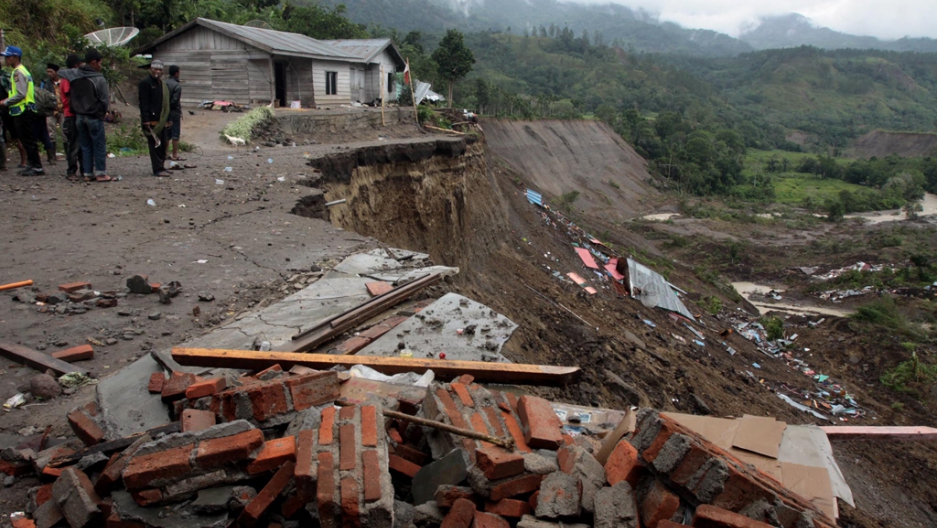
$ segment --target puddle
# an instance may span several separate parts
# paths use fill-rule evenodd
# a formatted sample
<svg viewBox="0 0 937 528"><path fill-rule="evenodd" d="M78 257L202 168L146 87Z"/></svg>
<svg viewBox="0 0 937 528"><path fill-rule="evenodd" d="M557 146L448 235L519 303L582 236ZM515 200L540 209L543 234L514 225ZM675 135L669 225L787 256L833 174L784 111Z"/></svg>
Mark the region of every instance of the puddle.
<svg viewBox="0 0 937 528"><path fill-rule="evenodd" d="M679 217L681 213L660 213L647 215L641 217L642 220L655 221L666 221L671 219L675 217Z"/></svg>
<svg viewBox="0 0 937 528"><path fill-rule="evenodd" d="M907 220L907 218L904 212L900 210L892 210L869 213L859 213L846 215L845 217L850 219L855 218L864 219L870 224L878 224L888 222ZM932 216L937 215L937 195L926 193L921 203L923 210L918 216Z"/></svg>
<svg viewBox="0 0 937 528"><path fill-rule="evenodd" d="M765 285L761 285L749 282L736 282L732 284L738 293L758 309L760 316L772 310L798 315L825 315L839 317L848 317L852 312L840 309L812 306L801 306L782 303L770 303L759 300L752 300L752 295L757 295L759 299L763 299L766 293L772 290L782 294L784 290Z"/></svg>

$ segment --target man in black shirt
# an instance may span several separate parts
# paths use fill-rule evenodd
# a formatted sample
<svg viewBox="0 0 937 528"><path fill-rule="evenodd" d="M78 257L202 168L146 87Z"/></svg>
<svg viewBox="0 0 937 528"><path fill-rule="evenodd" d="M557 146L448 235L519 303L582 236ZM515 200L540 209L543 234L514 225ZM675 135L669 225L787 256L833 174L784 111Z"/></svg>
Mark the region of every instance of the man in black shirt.
<svg viewBox="0 0 937 528"><path fill-rule="evenodd" d="M163 69L163 63L155 59L150 66L150 76L146 77L139 85L139 104L141 115L141 122L144 134L147 138L153 176L164 177L171 176L165 169L168 131L172 124L169 117L170 109L170 89L162 79Z"/></svg>

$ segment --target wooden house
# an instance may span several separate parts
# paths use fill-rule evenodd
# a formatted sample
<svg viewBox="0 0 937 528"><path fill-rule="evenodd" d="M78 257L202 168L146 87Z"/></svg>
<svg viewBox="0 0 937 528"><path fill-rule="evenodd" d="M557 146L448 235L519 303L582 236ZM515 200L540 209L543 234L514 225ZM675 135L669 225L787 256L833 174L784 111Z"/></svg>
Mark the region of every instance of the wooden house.
<svg viewBox="0 0 937 528"><path fill-rule="evenodd" d="M387 80L394 78L396 72L403 70L404 62L399 52L389 39L322 41L304 35L198 18L134 51L133 54L150 54L168 67L176 64L182 69L183 105L195 105L207 100L226 100L243 104L268 104L272 101L287 108L292 101L301 101L303 108L333 104L366 103L379 98L381 64ZM395 98L395 87L388 88L389 100Z"/></svg>

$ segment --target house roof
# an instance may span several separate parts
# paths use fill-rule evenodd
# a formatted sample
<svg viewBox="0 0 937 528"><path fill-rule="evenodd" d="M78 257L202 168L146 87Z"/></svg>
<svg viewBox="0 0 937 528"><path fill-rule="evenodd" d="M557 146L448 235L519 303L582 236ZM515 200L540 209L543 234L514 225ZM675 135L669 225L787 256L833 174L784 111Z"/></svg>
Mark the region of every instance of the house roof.
<svg viewBox="0 0 937 528"><path fill-rule="evenodd" d="M322 41L300 34L238 25L202 18L196 18L183 26L134 51L133 55L149 52L157 46L198 25L216 31L232 38L268 52L272 54L354 62L362 62L361 57Z"/></svg>
<svg viewBox="0 0 937 528"><path fill-rule="evenodd" d="M321 41L327 44L340 49L347 53L357 56L367 63L373 62L380 53L386 49L390 54L398 67L402 68L405 66L405 62L400 52L390 39L357 39L327 40Z"/></svg>

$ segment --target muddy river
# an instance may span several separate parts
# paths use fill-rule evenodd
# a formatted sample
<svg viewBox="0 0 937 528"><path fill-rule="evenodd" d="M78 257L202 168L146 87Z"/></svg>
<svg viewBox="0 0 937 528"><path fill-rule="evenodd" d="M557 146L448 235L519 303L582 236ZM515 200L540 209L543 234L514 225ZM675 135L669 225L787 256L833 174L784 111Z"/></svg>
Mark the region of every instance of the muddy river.
<svg viewBox="0 0 937 528"><path fill-rule="evenodd" d="M850 315L850 311L842 309L794 304L785 303L783 297L783 290L769 286L746 282L733 282L733 287L747 300L759 310L759 314L764 314L771 310L800 315L824 315L840 317L846 317ZM772 290L782 295L782 300L777 302L767 302L769 298L764 296Z"/></svg>

